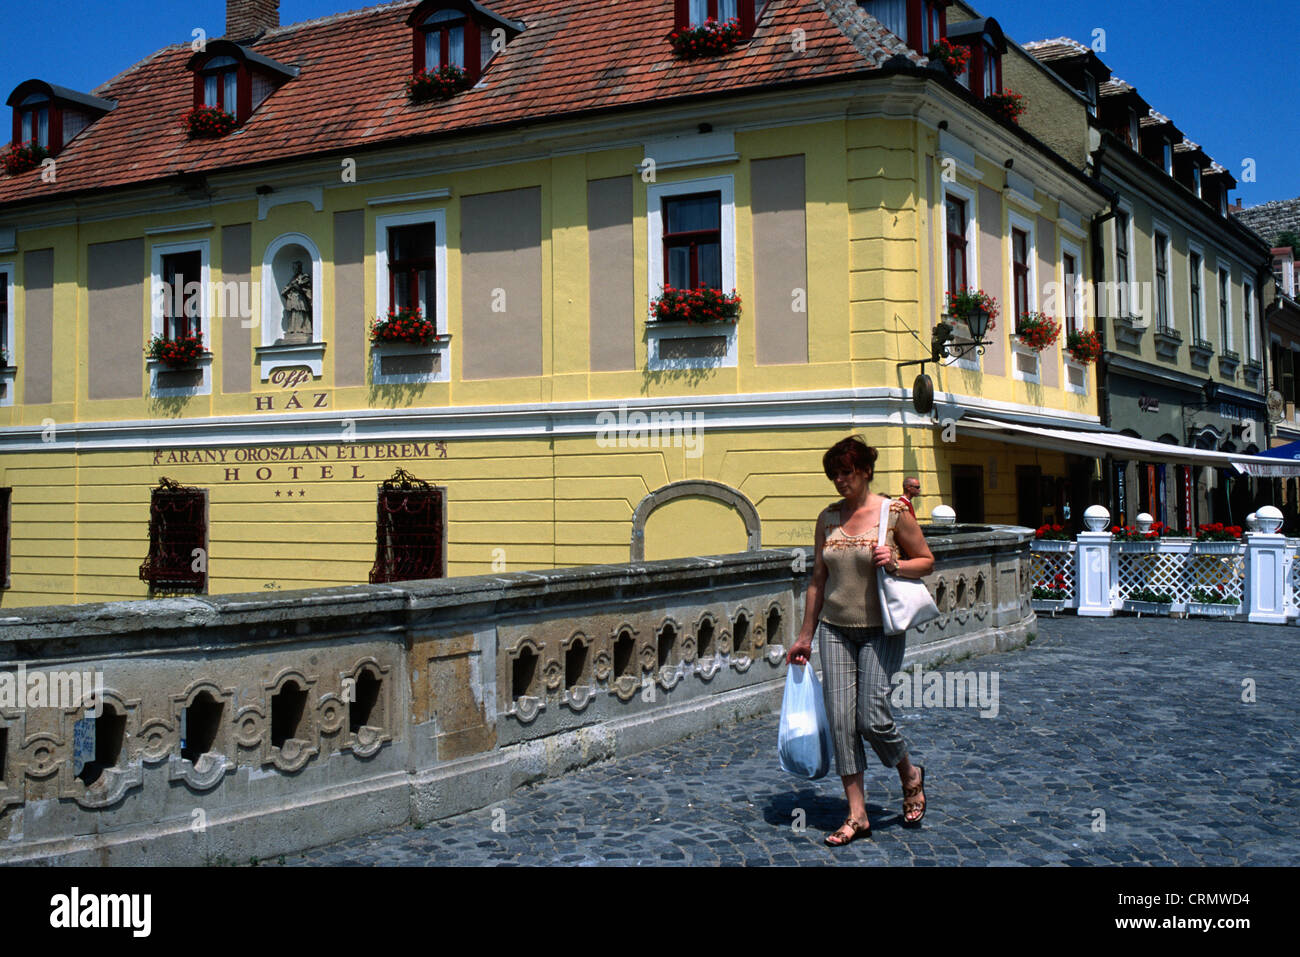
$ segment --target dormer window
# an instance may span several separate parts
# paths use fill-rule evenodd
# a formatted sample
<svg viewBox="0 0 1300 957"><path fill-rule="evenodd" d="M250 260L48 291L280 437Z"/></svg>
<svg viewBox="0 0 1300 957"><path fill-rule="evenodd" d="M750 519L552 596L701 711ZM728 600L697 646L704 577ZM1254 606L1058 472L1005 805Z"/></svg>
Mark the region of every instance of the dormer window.
<svg viewBox="0 0 1300 957"><path fill-rule="evenodd" d="M446 67L453 67L463 70L470 85L477 82L495 52L493 39L500 38L508 43L524 29L523 23L504 18L471 0L426 0L413 10L407 21L413 32L413 54L412 73L417 76L425 72L436 73Z"/></svg>
<svg viewBox="0 0 1300 957"><path fill-rule="evenodd" d="M723 23L733 19L739 20L739 0L689 0L689 21L688 26L695 27L704 25L710 19Z"/></svg>
<svg viewBox="0 0 1300 957"><path fill-rule="evenodd" d="M1199 167L1193 166L1192 171L1192 178L1194 190L1198 198L1202 197L1202 192L1201 171Z"/></svg>
<svg viewBox="0 0 1300 957"><path fill-rule="evenodd" d="M1088 103L1088 111L1091 116L1096 117L1098 112L1098 84L1096 76L1089 72L1085 74L1085 93Z"/></svg>
<svg viewBox="0 0 1300 957"><path fill-rule="evenodd" d="M962 21L948 28L947 38L950 43L966 45L971 51L970 66L960 79L962 84L980 99L1002 93L1002 70L1001 57L1007 51L1006 42L1000 27L992 17L979 20Z"/></svg>
<svg viewBox="0 0 1300 957"><path fill-rule="evenodd" d="M115 103L33 79L19 84L9 97L6 103L14 109L12 139L16 145L33 144L53 156L94 121L115 107Z"/></svg>
<svg viewBox="0 0 1300 957"><path fill-rule="evenodd" d="M50 100L42 94L32 94L24 99L19 106L20 128L19 143L32 143L48 150L50 144L49 135Z"/></svg>
<svg viewBox="0 0 1300 957"><path fill-rule="evenodd" d="M217 57L209 62L203 71L204 101L202 105L220 108L233 115L237 115L238 91L238 63L233 57Z"/></svg>
<svg viewBox="0 0 1300 957"><path fill-rule="evenodd" d="M244 123L267 97L286 81L298 74L298 69L257 54L230 40L217 40L208 43L205 50L193 55L186 66L194 75L193 106L222 110L234 118L236 125Z"/></svg>
<svg viewBox="0 0 1300 957"><path fill-rule="evenodd" d="M1171 176L1173 175L1173 144L1168 140L1164 140L1162 145L1163 155L1163 166L1166 173Z"/></svg>
<svg viewBox="0 0 1300 957"><path fill-rule="evenodd" d="M1136 110L1129 109L1128 140L1128 145L1135 150L1140 150L1140 134L1139 117Z"/></svg>
<svg viewBox="0 0 1300 957"><path fill-rule="evenodd" d="M458 11L440 10L426 18L423 28L425 39L425 69L436 70L444 66L465 67L465 47L466 17Z"/></svg>
<svg viewBox="0 0 1300 957"><path fill-rule="evenodd" d="M859 0L861 6L869 14L916 51L927 54L933 45L947 36L946 21L946 8L950 0Z"/></svg>

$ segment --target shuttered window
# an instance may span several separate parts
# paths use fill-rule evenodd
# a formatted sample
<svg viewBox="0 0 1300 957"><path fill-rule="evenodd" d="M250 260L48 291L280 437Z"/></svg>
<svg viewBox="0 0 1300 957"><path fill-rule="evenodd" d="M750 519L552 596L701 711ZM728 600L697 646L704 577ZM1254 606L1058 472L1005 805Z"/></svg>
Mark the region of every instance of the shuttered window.
<svg viewBox="0 0 1300 957"><path fill-rule="evenodd" d="M140 579L150 584L152 591L173 592L203 592L207 582L207 507L205 490L183 487L164 477L152 492L151 499L149 533L149 553L139 570Z"/></svg>
<svg viewBox="0 0 1300 957"><path fill-rule="evenodd" d="M393 477L379 487L377 509L376 558L369 577L371 584L444 577L445 530L444 526L443 491L398 468Z"/></svg>

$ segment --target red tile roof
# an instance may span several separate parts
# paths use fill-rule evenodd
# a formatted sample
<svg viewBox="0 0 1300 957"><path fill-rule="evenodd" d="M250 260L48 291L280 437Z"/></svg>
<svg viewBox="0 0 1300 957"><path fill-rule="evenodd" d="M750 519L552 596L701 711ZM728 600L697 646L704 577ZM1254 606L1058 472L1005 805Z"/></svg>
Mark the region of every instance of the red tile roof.
<svg viewBox="0 0 1300 957"><path fill-rule="evenodd" d="M874 68L903 47L854 4L845 0L770 0L751 41L724 56L694 61L676 60L666 39L673 27L672 0L503 0L489 5L496 13L525 22L528 28L490 63L479 85L445 102L412 104L404 89L411 70L411 30L405 22L415 2L403 1L277 28L248 47L301 71L263 102L241 128L217 141L190 141L181 128L181 118L193 105L192 75L185 66L193 51L185 44L164 48L95 90L96 95L117 101L117 107L68 144L58 158L56 183L42 183L39 171L0 176L0 204L148 182L182 173L199 173L375 145L389 141L720 92L754 90L786 83L844 76ZM805 31L805 50L796 52L792 39L795 28Z"/></svg>

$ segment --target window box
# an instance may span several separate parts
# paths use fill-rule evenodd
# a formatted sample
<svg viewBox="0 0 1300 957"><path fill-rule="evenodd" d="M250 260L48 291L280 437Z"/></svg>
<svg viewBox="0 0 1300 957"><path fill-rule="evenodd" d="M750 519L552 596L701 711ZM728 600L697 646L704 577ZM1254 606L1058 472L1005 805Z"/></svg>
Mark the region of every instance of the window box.
<svg viewBox="0 0 1300 957"><path fill-rule="evenodd" d="M729 294L717 289L702 286L688 290L665 286L663 293L652 301L650 321L658 323L712 324L735 323L739 320L741 311L741 300L734 290Z"/></svg>
<svg viewBox="0 0 1300 957"><path fill-rule="evenodd" d="M1031 551L1036 552L1068 552L1074 547L1074 542L1066 540L1037 539L1032 542Z"/></svg>
<svg viewBox="0 0 1300 957"><path fill-rule="evenodd" d="M1160 615L1168 616L1172 608L1172 603L1125 600L1123 604L1123 610L1136 613L1139 617L1143 614Z"/></svg>
<svg viewBox="0 0 1300 957"><path fill-rule="evenodd" d="M737 366L736 326L730 323L647 322L646 335L649 370L653 371L699 369Z"/></svg>
<svg viewBox="0 0 1300 957"><path fill-rule="evenodd" d="M154 397L167 398L187 397L199 395L207 395L211 393L211 373L212 353L205 352L189 365L177 368L155 359L148 359L146 364L150 379L150 395Z"/></svg>
<svg viewBox="0 0 1300 957"><path fill-rule="evenodd" d="M1176 362L1178 355L1178 351L1182 344L1182 337L1180 332L1172 328L1156 329L1153 336L1158 358Z"/></svg>
<svg viewBox="0 0 1300 957"><path fill-rule="evenodd" d="M1205 617L1231 617L1241 612L1241 604L1230 604L1210 603L1188 602L1186 606L1187 614Z"/></svg>
<svg viewBox="0 0 1300 957"><path fill-rule="evenodd" d="M1031 599L1031 607L1036 612L1048 612L1053 617L1066 608L1068 603L1064 600Z"/></svg>
<svg viewBox="0 0 1300 957"><path fill-rule="evenodd" d="M183 369L195 366L199 358L207 353L203 346L201 333L187 335L183 334L173 338L158 335L153 338L147 351L148 358L157 362L170 369Z"/></svg>
<svg viewBox="0 0 1300 957"><path fill-rule="evenodd" d="M1195 541L1191 547L1192 554L1201 555L1214 555L1235 554L1240 546L1240 541Z"/></svg>
<svg viewBox="0 0 1300 957"><path fill-rule="evenodd" d="M471 87L473 83L468 73L459 66L448 65L435 69L427 69L413 75L407 82L407 92L412 102L424 102L449 99L457 93Z"/></svg>
<svg viewBox="0 0 1300 957"><path fill-rule="evenodd" d="M17 369L6 362L0 363L0 407L12 406L14 402L14 387Z"/></svg>
<svg viewBox="0 0 1300 957"><path fill-rule="evenodd" d="M218 106L195 106L183 116L181 124L189 139L216 139L226 135L236 127L235 117Z"/></svg>
<svg viewBox="0 0 1300 957"><path fill-rule="evenodd" d="M1235 379L1238 370L1240 366L1240 357L1238 353L1230 350L1226 350L1220 354L1218 360L1220 375L1224 378L1231 380Z"/></svg>
<svg viewBox="0 0 1300 957"><path fill-rule="evenodd" d="M955 78L962 76L968 68L971 58L971 51L969 47L962 45L954 45L945 38L932 45L927 54L928 58L932 61L941 64L948 73Z"/></svg>
<svg viewBox="0 0 1300 957"><path fill-rule="evenodd" d="M1117 316L1112 317L1115 343L1117 346L1140 347L1141 337L1148 327L1146 323L1139 324L1135 318L1128 316Z"/></svg>
<svg viewBox="0 0 1300 957"><path fill-rule="evenodd" d="M1214 354L1213 345L1210 341L1198 338L1193 340L1189 348L1191 362L1194 367L1202 369L1208 369L1209 363Z"/></svg>
<svg viewBox="0 0 1300 957"><path fill-rule="evenodd" d="M44 159L50 155L47 149L34 142L12 143L0 158L0 164L7 174L16 175L32 170L40 166Z"/></svg>
<svg viewBox="0 0 1300 957"><path fill-rule="evenodd" d="M1069 334L1066 343L1066 349L1071 358L1079 364L1084 365L1098 361L1101 357L1104 349L1101 337L1096 330L1081 330Z"/></svg>
<svg viewBox="0 0 1300 957"><path fill-rule="evenodd" d="M996 117L1004 121L1019 126L1019 118L1027 109L1026 97L1009 89L1000 92L985 96L983 102L986 108Z"/></svg>
<svg viewBox="0 0 1300 957"><path fill-rule="evenodd" d="M1034 351L1042 351L1057 342L1061 332L1061 325L1042 313L1031 312L1023 314L1017 324L1015 337L1022 346Z"/></svg>
<svg viewBox="0 0 1300 957"><path fill-rule="evenodd" d="M404 342L399 340L373 341L371 349L372 361L372 382L377 385L420 384L445 380L448 360L446 351L451 339L450 335L443 334L421 343Z"/></svg>
<svg viewBox="0 0 1300 957"><path fill-rule="evenodd" d="M729 52L743 41L743 33L738 19L732 18L722 23L712 18L697 26L676 30L670 34L669 39L676 56L682 59L695 59L719 55Z"/></svg>

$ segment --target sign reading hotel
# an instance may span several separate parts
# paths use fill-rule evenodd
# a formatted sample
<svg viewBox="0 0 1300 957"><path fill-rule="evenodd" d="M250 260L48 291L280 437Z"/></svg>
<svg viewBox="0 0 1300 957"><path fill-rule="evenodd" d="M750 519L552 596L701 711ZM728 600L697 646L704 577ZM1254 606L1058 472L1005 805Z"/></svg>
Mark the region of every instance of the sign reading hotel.
<svg viewBox="0 0 1300 957"><path fill-rule="evenodd" d="M207 449L160 449L153 452L153 465L222 465L222 482L312 481L337 479L366 479L365 463L448 457L446 441L401 443L347 443L336 445L257 446Z"/></svg>

